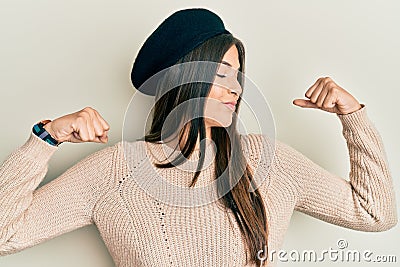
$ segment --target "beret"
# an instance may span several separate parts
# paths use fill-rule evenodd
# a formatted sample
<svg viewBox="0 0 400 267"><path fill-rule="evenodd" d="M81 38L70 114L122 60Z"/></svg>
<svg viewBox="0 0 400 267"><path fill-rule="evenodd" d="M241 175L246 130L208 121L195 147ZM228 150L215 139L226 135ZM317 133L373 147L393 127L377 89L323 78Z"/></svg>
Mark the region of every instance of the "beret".
<svg viewBox="0 0 400 267"><path fill-rule="evenodd" d="M134 62L131 73L131 80L134 87L145 94L155 96L155 86L143 86L146 88L140 88L143 83L155 74L165 69L174 65L178 60L189 52L209 39L219 34L230 33L225 27L221 18L211 11L203 8L191 8L177 11L165 19L146 40L140 49Z"/></svg>

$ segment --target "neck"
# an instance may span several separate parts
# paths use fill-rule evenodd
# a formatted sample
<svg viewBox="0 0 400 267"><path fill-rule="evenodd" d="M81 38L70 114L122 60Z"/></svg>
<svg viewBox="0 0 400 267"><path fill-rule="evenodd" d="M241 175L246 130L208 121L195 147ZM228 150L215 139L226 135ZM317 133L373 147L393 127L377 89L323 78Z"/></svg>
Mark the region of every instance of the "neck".
<svg viewBox="0 0 400 267"><path fill-rule="evenodd" d="M163 140L163 143L174 149L176 148L179 140L179 133L175 132L174 134L166 139ZM182 150L187 141L188 137L188 132L190 132L186 129L183 134L179 145L179 149ZM211 140L211 127L206 126L206 140ZM200 148L200 144L199 137L198 135L195 146L194 150L199 150Z"/></svg>
<svg viewBox="0 0 400 267"><path fill-rule="evenodd" d="M180 149L182 150L184 146L187 141L187 134L184 134L184 135L181 141L180 145ZM206 126L206 139L211 140L211 127ZM194 150L199 150L200 148L200 140L199 136L198 136ZM178 141L174 142L177 143L177 142Z"/></svg>
<svg viewBox="0 0 400 267"><path fill-rule="evenodd" d="M176 148L179 140L179 134L180 133L176 132L173 135L163 141L163 143L174 149ZM182 130L183 131L182 139L179 145L180 150L182 151L186 142L187 142L188 136L189 128L183 127ZM207 140L211 140L211 126L207 125L207 122L206 124L206 141L209 142ZM200 149L200 145L199 136L198 136L194 150L198 150Z"/></svg>

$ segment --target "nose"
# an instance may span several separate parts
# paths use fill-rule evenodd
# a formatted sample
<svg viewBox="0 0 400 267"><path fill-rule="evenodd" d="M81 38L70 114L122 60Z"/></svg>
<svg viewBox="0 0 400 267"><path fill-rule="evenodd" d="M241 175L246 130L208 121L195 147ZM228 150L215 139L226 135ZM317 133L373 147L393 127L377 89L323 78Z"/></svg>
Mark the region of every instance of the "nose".
<svg viewBox="0 0 400 267"><path fill-rule="evenodd" d="M237 91L234 90L229 88L229 90L228 88L229 94L233 94L234 96L238 96L239 95Z"/></svg>
<svg viewBox="0 0 400 267"><path fill-rule="evenodd" d="M229 95L230 94L232 94L238 97L242 93L242 89L240 83L236 80L230 84L228 88Z"/></svg>

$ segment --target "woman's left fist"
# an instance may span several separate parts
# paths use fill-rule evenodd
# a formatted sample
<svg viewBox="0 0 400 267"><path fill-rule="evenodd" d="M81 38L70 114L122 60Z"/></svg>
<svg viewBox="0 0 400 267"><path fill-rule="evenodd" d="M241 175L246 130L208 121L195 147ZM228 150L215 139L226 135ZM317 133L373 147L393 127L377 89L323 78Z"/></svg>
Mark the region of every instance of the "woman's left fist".
<svg viewBox="0 0 400 267"><path fill-rule="evenodd" d="M306 99L295 99L292 103L296 105L305 108L317 108L329 112L339 114L348 114L356 111L362 108L359 102L349 93L341 87L334 82L330 77L324 77L318 79L307 91L305 94Z"/></svg>

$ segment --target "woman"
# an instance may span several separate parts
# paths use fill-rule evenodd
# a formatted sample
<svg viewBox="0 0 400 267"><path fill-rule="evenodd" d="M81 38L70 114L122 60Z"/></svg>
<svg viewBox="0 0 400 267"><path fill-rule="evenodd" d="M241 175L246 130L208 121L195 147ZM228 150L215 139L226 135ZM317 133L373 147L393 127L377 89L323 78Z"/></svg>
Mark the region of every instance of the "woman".
<svg viewBox="0 0 400 267"><path fill-rule="evenodd" d="M26 143L9 156L0 168L0 202L2 209L0 215L0 254L4 255L16 252L62 234L92 223L96 224L117 266L259 266L269 261L264 261L267 250L279 250L293 210L297 210L333 224L362 231L384 231L394 226L397 222L393 188L382 143L378 133L367 117L365 109L354 97L327 77L318 79L306 92L307 99L296 99L293 104L307 108L317 108L338 114L349 149L351 169L350 182L327 172L287 145L269 140L266 136L258 134L240 135L236 128L236 117L243 92L244 50L242 43L226 30L221 20L216 14L204 9L185 9L172 14L148 38L139 52L132 70L132 83L141 92L157 96L153 120L149 131L141 141L118 144L93 154L70 169L53 181L36 190L47 171L47 163L61 142L93 142L106 143L109 126L97 111L89 108L49 121L43 121L33 127L33 132ZM151 194L137 183L149 184L155 174L182 188L194 188L205 185L220 177L224 178L217 188L218 201L193 206L172 205ZM204 79L212 72L214 85L204 82L183 83L181 79L198 73ZM208 68L199 70L196 64L183 69L178 68L188 62L217 62ZM199 159L194 174L180 168L187 160ZM183 196L167 190L157 190L175 203ZM168 123L164 125L173 111L187 101L191 102ZM265 176L265 182L248 190L255 181L257 176ZM162 70L166 70L156 83L148 81ZM215 147L200 141L206 139L214 141ZM164 153L166 148L178 153Z"/></svg>

